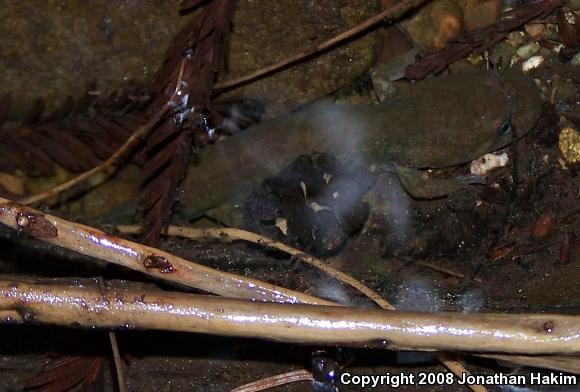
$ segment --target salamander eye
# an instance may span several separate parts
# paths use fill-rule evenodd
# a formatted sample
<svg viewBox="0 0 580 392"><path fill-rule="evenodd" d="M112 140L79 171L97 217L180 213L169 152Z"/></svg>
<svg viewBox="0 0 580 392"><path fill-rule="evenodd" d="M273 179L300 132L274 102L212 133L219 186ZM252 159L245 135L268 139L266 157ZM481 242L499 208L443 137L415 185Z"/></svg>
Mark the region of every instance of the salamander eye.
<svg viewBox="0 0 580 392"><path fill-rule="evenodd" d="M512 127L511 121L505 121L499 126L496 136L499 137L497 138L502 137L510 132Z"/></svg>

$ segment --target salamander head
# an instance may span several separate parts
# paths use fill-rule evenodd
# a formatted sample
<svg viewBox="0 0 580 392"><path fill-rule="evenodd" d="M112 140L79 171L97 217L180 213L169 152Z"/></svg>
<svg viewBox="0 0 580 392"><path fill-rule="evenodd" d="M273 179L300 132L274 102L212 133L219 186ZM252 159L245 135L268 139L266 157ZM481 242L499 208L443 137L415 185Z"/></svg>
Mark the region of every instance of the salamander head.
<svg viewBox="0 0 580 392"><path fill-rule="evenodd" d="M489 150L493 150L501 148L513 141L514 137L519 138L523 137L533 128L541 113L542 104L542 100L533 79L529 78L513 73L505 73L500 76L499 88L503 89L506 95L506 104L511 107L509 116L501 122L497 128L496 137Z"/></svg>

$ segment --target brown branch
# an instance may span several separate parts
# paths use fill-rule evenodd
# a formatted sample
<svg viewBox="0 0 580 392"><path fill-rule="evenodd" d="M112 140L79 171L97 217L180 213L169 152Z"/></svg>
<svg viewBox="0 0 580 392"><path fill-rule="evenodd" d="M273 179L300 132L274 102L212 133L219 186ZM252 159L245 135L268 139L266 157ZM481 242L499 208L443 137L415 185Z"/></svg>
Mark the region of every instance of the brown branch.
<svg viewBox="0 0 580 392"><path fill-rule="evenodd" d="M0 197L0 222L20 232L26 233L46 242L137 271L165 281L169 281L220 295L264 301L286 301L294 303L300 302L317 304L336 305L335 303L250 278L216 270L147 246L113 236L91 227L71 222L33 209Z"/></svg>
<svg viewBox="0 0 580 392"><path fill-rule="evenodd" d="M334 268L323 261L299 250L291 247L283 243L275 241L255 233L239 229L231 228L197 228L174 226L169 226L166 234L170 236L179 236L195 240L212 239L229 242L234 241L245 241L261 245L262 246L278 250L294 257L310 265L327 274L331 277L351 286L373 301L380 307L387 310L392 310L396 309L392 305L373 290L358 280L343 272ZM134 234L139 233L143 230L140 226L128 225L123 225L117 227L120 232Z"/></svg>
<svg viewBox="0 0 580 392"><path fill-rule="evenodd" d="M359 24L312 48L301 51L275 63L257 70L245 76L216 83L214 87L215 90L226 90L249 82L282 69L288 66L320 53L335 46L356 35L380 23L390 21L399 18L412 9L420 6L430 0L404 0L399 3L379 13Z"/></svg>
<svg viewBox="0 0 580 392"><path fill-rule="evenodd" d="M0 284L0 315L19 313L17 317L2 322L33 322L70 326L74 322L82 327L125 328L128 324L140 329L165 330L255 338L285 342L328 344L347 344L362 347L376 346L391 349L420 350L446 350L481 353L532 354L536 355L555 354L580 355L580 317L548 314L526 314L514 315L482 313L477 314L413 312L360 309L314 305L270 303L151 290L139 290L126 286L105 291L87 286L35 284L3 280Z"/></svg>

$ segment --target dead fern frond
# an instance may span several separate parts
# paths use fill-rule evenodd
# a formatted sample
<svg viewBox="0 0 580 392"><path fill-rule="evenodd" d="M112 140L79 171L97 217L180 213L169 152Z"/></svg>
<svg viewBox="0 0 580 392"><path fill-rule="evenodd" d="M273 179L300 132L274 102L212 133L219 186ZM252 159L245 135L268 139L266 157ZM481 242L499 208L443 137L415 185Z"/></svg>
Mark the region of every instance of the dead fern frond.
<svg viewBox="0 0 580 392"><path fill-rule="evenodd" d="M103 357L71 356L60 356L49 362L39 373L26 380L24 387L26 389L38 392L62 392L71 390L79 385L82 391L95 391L101 389L102 380L98 377L102 374Z"/></svg>
<svg viewBox="0 0 580 392"><path fill-rule="evenodd" d="M150 115L169 103L170 111L160 124L147 138L147 159L143 169L146 179L142 203L144 211L145 227L149 228L142 241L147 244L156 244L163 229L167 227L172 207L176 200L178 187L186 168L195 134L207 134L210 139L214 130L207 122L212 91L220 61L222 57L224 42L229 31L234 2L233 0L213 0L206 5L176 36L167 52L166 61L159 72L153 87L155 94L154 99L149 108ZM189 8L201 5L203 1L182 1L182 9Z"/></svg>
<svg viewBox="0 0 580 392"><path fill-rule="evenodd" d="M55 174L56 165L72 173L78 173L89 169L105 160L130 136L134 129L143 124L147 119L144 113L137 109L143 104L129 101L126 95L115 92L99 100L98 104L93 104L96 96L88 91L78 102L70 98L64 101L63 106L48 116L42 117L44 104L40 99L35 102L24 120L18 125L4 126L0 133L0 172L11 173L20 171L30 176L50 176ZM5 96L0 99L0 116L5 116L9 109L9 96Z"/></svg>

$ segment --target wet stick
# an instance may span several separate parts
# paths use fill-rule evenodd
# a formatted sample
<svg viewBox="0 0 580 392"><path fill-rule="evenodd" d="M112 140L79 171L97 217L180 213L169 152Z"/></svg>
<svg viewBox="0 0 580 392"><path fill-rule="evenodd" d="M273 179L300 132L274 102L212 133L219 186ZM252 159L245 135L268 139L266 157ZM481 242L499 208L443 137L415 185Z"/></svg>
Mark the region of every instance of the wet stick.
<svg viewBox="0 0 580 392"><path fill-rule="evenodd" d="M239 229L231 228L197 228L174 226L169 226L167 230L166 234L170 236L176 236L188 238L194 240L200 240L215 239L223 242L240 241L245 241L253 243L269 248L278 250L292 256L305 263L354 288L363 294L382 308L388 310L392 310L396 309L392 305L373 290L358 280L343 272L334 268L323 261L297 249L291 247L285 244L268 238L255 233ZM141 226L127 225L116 227L123 233L137 234L142 232Z"/></svg>
<svg viewBox="0 0 580 392"><path fill-rule="evenodd" d="M116 237L91 227L68 221L33 209L6 199L0 198L0 222L14 229L25 233L44 241L76 252L135 270L157 278L228 297L244 298L262 301L273 301L335 305L331 302L254 279L215 270L156 249Z"/></svg>
<svg viewBox="0 0 580 392"><path fill-rule="evenodd" d="M479 353L532 354L557 354L580 355L580 316L568 316L548 314L524 314L514 315L482 313L478 314L413 312L360 309L315 305L271 303L152 290L135 289L126 284L120 288L109 288L104 292L97 287L54 284L40 284L0 280L0 315L4 322L35 322L67 326L76 325L83 327L154 329L265 339L284 342L351 345L361 347L376 347L411 350L446 350Z"/></svg>

